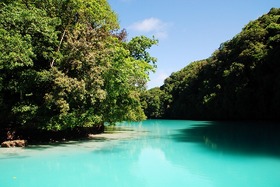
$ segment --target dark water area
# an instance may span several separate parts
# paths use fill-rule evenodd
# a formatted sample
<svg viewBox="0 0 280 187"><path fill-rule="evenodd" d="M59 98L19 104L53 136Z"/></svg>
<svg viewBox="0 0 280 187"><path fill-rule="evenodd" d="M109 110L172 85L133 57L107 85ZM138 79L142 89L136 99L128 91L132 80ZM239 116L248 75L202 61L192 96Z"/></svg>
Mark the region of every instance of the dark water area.
<svg viewBox="0 0 280 187"><path fill-rule="evenodd" d="M33 144L31 145L40 144L50 144L58 142L60 142L63 144L64 141L74 140L77 141L81 140L85 140L87 139L89 134L98 134L103 133L105 129L105 125L97 125L93 127L77 127L72 129L70 128L59 131L50 130L46 130L31 128L17 128L13 127L5 128L0 128L0 141L2 142L8 140L16 139L20 139L27 140L28 144ZM10 139L8 134L12 134L10 135Z"/></svg>
<svg viewBox="0 0 280 187"><path fill-rule="evenodd" d="M190 128L180 129L178 130L178 134L174 134L172 137L175 141L182 142L192 142L204 144L208 148L210 148L214 150L218 150L231 153L237 153L266 155L275 156L280 158L280 124L275 122L227 122L223 121L211 122L196 125Z"/></svg>

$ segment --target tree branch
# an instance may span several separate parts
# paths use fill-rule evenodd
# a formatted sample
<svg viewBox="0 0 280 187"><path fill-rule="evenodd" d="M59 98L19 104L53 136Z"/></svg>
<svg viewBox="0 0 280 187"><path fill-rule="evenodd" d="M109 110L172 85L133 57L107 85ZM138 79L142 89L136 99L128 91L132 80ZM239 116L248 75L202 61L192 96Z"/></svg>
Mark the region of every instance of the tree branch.
<svg viewBox="0 0 280 187"><path fill-rule="evenodd" d="M66 33L66 29L65 29L60 40L59 45L56 52L59 52L64 38ZM56 59L54 57L52 61L50 64L50 65L52 68Z"/></svg>

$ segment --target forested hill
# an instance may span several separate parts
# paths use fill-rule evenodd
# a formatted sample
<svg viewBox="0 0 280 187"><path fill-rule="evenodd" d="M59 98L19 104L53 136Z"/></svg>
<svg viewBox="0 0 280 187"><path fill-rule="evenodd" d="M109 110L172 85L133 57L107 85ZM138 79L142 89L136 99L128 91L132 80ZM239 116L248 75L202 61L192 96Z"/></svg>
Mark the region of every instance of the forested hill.
<svg viewBox="0 0 280 187"><path fill-rule="evenodd" d="M241 32L232 39L221 44L219 48L207 59L191 63L180 71L174 73L164 81L164 85L159 88L151 89L142 96L142 101L146 114L150 118L190 119L227 120L242 120L246 119L253 120L271 120L280 119L280 16L280 8L272 8L270 12L251 22L243 28Z"/></svg>

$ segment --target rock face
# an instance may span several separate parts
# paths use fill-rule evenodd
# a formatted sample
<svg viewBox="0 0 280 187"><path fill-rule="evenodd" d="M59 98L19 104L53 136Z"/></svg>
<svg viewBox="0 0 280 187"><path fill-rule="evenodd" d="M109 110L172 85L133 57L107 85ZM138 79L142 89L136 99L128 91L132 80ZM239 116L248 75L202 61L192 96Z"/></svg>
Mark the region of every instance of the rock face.
<svg viewBox="0 0 280 187"><path fill-rule="evenodd" d="M3 141L5 142L1 143L1 147L23 147L27 146L27 141L25 140L13 140L11 141Z"/></svg>

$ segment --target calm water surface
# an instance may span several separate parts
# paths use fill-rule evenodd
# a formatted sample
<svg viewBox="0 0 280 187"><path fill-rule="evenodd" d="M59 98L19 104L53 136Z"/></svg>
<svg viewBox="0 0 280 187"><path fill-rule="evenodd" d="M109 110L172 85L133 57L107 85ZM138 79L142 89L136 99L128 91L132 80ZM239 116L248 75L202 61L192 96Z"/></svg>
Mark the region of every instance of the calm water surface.
<svg viewBox="0 0 280 187"><path fill-rule="evenodd" d="M227 124L210 122L194 121L149 120L139 123L127 123L119 124L127 131L111 135L99 136L91 141L81 142L71 142L66 144L43 146L33 146L25 148L0 149L0 187L78 187L111 186L143 187L148 186L155 187L159 186L164 187L190 186L195 187L247 187L251 186L258 187L280 187L280 136L279 129L271 125L266 132L261 125L249 124L244 125L236 123Z"/></svg>

